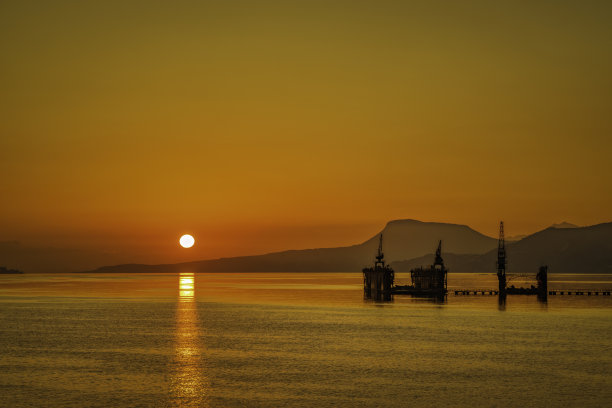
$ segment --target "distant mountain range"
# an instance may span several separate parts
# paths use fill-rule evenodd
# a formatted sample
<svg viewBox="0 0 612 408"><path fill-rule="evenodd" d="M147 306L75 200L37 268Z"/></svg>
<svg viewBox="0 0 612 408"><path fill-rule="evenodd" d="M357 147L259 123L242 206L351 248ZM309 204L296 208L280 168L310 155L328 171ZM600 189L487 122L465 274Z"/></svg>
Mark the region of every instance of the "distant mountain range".
<svg viewBox="0 0 612 408"><path fill-rule="evenodd" d="M507 243L506 247L508 262L507 268L509 272L535 272L540 265L548 265L551 272L562 273L612 273L612 223L605 223L587 227L563 227L553 226L526 237L517 242ZM451 271L460 272L473 272L494 271L497 254L497 249L479 255L459 254L449 253L444 255L445 262ZM428 259L432 259L433 253L426 256L405 261L393 262L392 266L398 271L408 271L412 268L427 263Z"/></svg>
<svg viewBox="0 0 612 408"><path fill-rule="evenodd" d="M416 266L430 264L433 259L433 253L439 240L443 240L443 257L451 272L493 272L495 268L497 239L486 236L464 225L424 222L413 220L396 220L388 223L383 230L385 259L399 272L407 271ZM540 265L548 264L552 273L612 273L612 222L586 227L578 227L564 223L555 225L517 241L507 243L508 272L535 272ZM155 265L129 264L101 267L90 272L134 273L139 272L348 272L359 272L363 267L372 263L378 244L378 234L360 244L346 247L293 250L254 256L234 257L183 263Z"/></svg>

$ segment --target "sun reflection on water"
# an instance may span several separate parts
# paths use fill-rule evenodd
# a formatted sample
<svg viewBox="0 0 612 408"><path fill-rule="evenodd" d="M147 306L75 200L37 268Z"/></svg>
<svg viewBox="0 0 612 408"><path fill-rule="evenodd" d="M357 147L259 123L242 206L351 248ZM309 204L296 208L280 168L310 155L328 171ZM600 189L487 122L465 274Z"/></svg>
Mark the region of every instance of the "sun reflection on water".
<svg viewBox="0 0 612 408"><path fill-rule="evenodd" d="M179 278L179 295L176 314L175 349L173 376L172 380L173 406L184 407L204 407L208 406L207 400L208 386L200 342L200 329L197 316L197 305L195 301L195 277L193 273L180 273Z"/></svg>
<svg viewBox="0 0 612 408"><path fill-rule="evenodd" d="M194 273L181 273L179 276L179 302L192 302L194 297Z"/></svg>

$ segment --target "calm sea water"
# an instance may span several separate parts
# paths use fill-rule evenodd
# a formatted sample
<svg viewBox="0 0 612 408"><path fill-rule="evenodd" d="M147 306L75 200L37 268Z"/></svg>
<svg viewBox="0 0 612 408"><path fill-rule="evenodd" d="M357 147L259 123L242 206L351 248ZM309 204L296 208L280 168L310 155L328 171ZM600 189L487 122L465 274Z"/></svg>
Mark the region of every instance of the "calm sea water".
<svg viewBox="0 0 612 408"><path fill-rule="evenodd" d="M532 296L509 296L504 306L493 296L449 296L443 303L397 296L390 304L363 301L360 274L184 274L140 275L30 275L0 276L0 407L321 407L504 406L610 406L612 395L612 297L551 297L544 304ZM550 288L612 288L612 275L551 275ZM483 274L450 274L449 288L496 288L496 276ZM399 273L399 283L409 280Z"/></svg>

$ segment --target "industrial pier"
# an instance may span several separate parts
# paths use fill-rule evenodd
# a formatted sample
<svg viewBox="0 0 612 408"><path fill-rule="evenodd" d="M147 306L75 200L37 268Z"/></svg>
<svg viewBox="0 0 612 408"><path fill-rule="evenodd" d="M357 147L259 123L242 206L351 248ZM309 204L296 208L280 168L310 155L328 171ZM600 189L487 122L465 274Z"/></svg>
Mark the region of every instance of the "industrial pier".
<svg viewBox="0 0 612 408"><path fill-rule="evenodd" d="M363 269L364 298L380 301L392 300L393 295L408 295L433 298L443 298L448 294L447 283L448 270L445 266L442 257L442 240L439 241L435 256L434 263L428 267L415 268L410 271L412 285L395 285L395 271L385 263L383 249L383 234L379 238L379 244L375 262L373 267L367 267ZM496 265L498 281L498 289L453 289L454 295L494 295L499 296L501 302L509 295L535 295L540 300L545 302L548 296L572 295L577 296L612 296L612 289L597 290L593 289L558 289L548 290L548 266L542 265L535 276L535 285L526 288L522 287L508 286L508 282L515 278L526 277L533 279L534 275L516 274L506 275L506 268L507 264L503 220L499 227L498 252Z"/></svg>

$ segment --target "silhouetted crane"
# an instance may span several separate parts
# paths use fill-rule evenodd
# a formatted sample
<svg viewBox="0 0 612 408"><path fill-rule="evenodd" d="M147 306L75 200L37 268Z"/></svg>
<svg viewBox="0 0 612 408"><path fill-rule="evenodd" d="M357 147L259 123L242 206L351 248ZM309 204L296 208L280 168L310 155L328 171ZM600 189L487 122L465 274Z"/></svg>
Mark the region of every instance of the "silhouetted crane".
<svg viewBox="0 0 612 408"><path fill-rule="evenodd" d="M384 267L385 263L384 261L383 246L383 236L384 235L380 234L379 241L378 252L376 258L375 267L378 266Z"/></svg>
<svg viewBox="0 0 612 408"><path fill-rule="evenodd" d="M442 242L440 239L439 243L435 256L434 267L436 266L440 266L443 270L444 266L443 259L442 260L441 253L441 248Z"/></svg>
<svg viewBox="0 0 612 408"><path fill-rule="evenodd" d="M500 295L504 295L506 290L506 252L505 247L504 228L503 221L500 222L500 227L498 245L497 273L499 284L499 291Z"/></svg>

